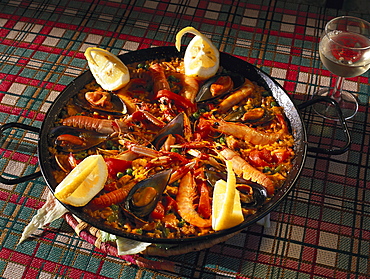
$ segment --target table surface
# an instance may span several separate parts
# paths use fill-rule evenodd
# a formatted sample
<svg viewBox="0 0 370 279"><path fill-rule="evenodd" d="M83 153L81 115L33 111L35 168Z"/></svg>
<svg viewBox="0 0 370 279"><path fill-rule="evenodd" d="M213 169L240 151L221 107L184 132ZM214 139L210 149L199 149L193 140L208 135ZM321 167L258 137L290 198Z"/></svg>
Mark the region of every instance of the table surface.
<svg viewBox="0 0 370 279"><path fill-rule="evenodd" d="M368 278L370 271L370 169L369 72L364 75L346 80L345 89L356 92L360 103L359 113L347 122L352 141L350 149L342 155L326 155L309 152L301 175L291 193L271 214L271 225L268 229L256 224L249 227L227 241L204 250L165 258L174 271L155 270L130 264L124 260L107 254L80 238L61 217L21 245L16 246L23 230L35 213L45 202L48 190L43 177L14 185L0 184L0 278ZM0 124L15 122L40 127L52 102L71 81L88 68L83 53L87 47L97 46L111 50L115 54L156 46L173 45L176 33L183 27L191 25L210 37L220 50L237 56L264 70L278 81L297 104L308 100L319 87L331 84L330 73L321 65L318 55L318 38L325 23L333 17L348 14L370 20L370 14L282 1L258 0L247 1L215 0L206 1L188 0L159 1L155 0L105 1L101 0L63 0L53 1L1 0L0 8ZM4 178L15 178L38 171L37 148L37 134L12 129L0 139L0 169ZM309 108L302 110L302 117L307 128L310 145L328 147L343 145L343 132L336 122L324 120ZM151 261L162 261L163 257L145 257Z"/></svg>

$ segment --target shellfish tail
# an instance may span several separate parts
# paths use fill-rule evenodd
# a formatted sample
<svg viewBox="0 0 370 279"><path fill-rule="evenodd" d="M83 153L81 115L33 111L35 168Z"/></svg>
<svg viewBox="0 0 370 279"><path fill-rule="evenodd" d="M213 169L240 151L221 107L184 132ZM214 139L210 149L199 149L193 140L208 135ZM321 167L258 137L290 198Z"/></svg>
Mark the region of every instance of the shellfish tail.
<svg viewBox="0 0 370 279"><path fill-rule="evenodd" d="M199 90L199 84L197 80L193 77L188 76L184 75L183 84L184 88L183 92L183 96L189 100L194 104L195 98Z"/></svg>
<svg viewBox="0 0 370 279"><path fill-rule="evenodd" d="M221 113L221 114L226 112L232 107L251 95L255 89L255 87L253 83L246 79L246 81L244 85L240 88L232 93L219 104L218 109L219 113Z"/></svg>
<svg viewBox="0 0 370 279"><path fill-rule="evenodd" d="M98 132L103 133L109 134L115 132L113 125L114 122L111 120L104 120L86 116L81 116L77 115L79 116L71 116L63 120L63 125L76 127L89 130L94 130Z"/></svg>
<svg viewBox="0 0 370 279"><path fill-rule="evenodd" d="M181 217L186 221L191 224L200 228L211 227L212 223L211 219L204 219L198 214L194 208L193 202L197 193L195 193L196 189L195 182L192 174L189 172L184 175L180 182L179 189L176 199L178 206L178 212Z"/></svg>
<svg viewBox="0 0 370 279"><path fill-rule="evenodd" d="M152 73L153 83L153 90L155 94L161 90L170 90L170 87L164 72L163 68L157 63L150 66L150 72Z"/></svg>
<svg viewBox="0 0 370 279"><path fill-rule="evenodd" d="M282 133L270 133L268 134L264 132L259 131L241 123L228 122L224 121L218 121L218 125L215 129L220 132L225 134L232 135L237 138L239 138L256 145L256 144L263 145L274 143L278 139L279 139Z"/></svg>
<svg viewBox="0 0 370 279"><path fill-rule="evenodd" d="M127 196L129 191L132 188L120 188L118 189L100 196L92 200L90 204L95 210L100 209L104 209L102 208L108 207L114 204L118 204L123 202Z"/></svg>
<svg viewBox="0 0 370 279"><path fill-rule="evenodd" d="M233 164L234 171L236 175L260 184L265 187L269 196L273 194L275 189L272 181L263 173L257 169L252 166L235 152L228 148L224 148L218 153L227 160L231 160Z"/></svg>

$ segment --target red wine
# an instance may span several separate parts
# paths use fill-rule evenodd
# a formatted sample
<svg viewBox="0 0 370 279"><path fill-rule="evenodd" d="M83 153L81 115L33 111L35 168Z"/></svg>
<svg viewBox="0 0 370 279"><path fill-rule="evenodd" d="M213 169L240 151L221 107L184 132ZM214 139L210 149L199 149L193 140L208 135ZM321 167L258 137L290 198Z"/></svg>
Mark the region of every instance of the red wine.
<svg viewBox="0 0 370 279"><path fill-rule="evenodd" d="M370 39L358 34L346 32L333 31L329 33L321 39L319 48L320 58L325 67L334 74L343 77L354 77L362 74L370 68Z"/></svg>

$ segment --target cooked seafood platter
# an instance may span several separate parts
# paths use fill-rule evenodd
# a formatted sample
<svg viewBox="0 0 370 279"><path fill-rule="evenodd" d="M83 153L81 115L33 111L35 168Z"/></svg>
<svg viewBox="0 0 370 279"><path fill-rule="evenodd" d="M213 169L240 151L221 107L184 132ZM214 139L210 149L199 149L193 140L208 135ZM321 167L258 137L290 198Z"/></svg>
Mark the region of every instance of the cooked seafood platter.
<svg viewBox="0 0 370 279"><path fill-rule="evenodd" d="M89 63L90 71L77 78L55 102L44 128L47 132L41 139L48 147L40 150L41 156L47 159L42 168L43 174L56 197L75 214L98 228L114 234L139 240L154 242L184 241L218 236L242 229L269 213L287 193L294 183L302 165L305 149L303 145L304 133L299 116L284 90L266 74L245 61L211 49L214 60L202 65L206 68L191 72L196 63L187 58L188 49L179 51L172 47L163 47L133 52L118 57L123 61L122 71L126 76L117 83L112 90L99 80L99 70ZM87 56L89 62L98 64L99 55L105 55L100 49L92 48ZM82 164L78 174L75 169Z"/></svg>

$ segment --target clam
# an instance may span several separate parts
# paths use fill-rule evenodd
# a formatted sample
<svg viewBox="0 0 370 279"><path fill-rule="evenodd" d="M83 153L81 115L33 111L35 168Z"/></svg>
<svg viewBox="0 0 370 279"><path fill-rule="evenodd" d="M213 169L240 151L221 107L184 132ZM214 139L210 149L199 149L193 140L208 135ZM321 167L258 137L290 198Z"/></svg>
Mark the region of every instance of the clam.
<svg viewBox="0 0 370 279"><path fill-rule="evenodd" d="M55 145L57 149L66 152L77 152L85 150L98 145L107 139L107 135L99 133L95 131L78 128L67 126L59 126L52 129L49 135L51 142L52 146Z"/></svg>
<svg viewBox="0 0 370 279"><path fill-rule="evenodd" d="M244 76L234 73L229 74L223 74L217 75L207 80L201 87L195 99L196 103L202 102L209 101L223 96L230 92L235 90L242 86L245 80Z"/></svg>
<svg viewBox="0 0 370 279"><path fill-rule="evenodd" d="M95 91L91 92L87 92L83 95L79 95L75 100L76 104L86 109L98 112L103 114L107 114L119 116L127 113L127 106L119 96L110 92L104 91Z"/></svg>
<svg viewBox="0 0 370 279"><path fill-rule="evenodd" d="M243 204L243 207L258 207L264 204L267 197L267 193L266 188L259 184L236 176L236 181L237 187L235 187L239 190L242 204ZM216 182L220 179L227 180L227 174L217 171L211 167L205 172L208 183L212 186L214 186Z"/></svg>
<svg viewBox="0 0 370 279"><path fill-rule="evenodd" d="M169 135L174 135L176 134L184 136L184 113L180 113L174 118L164 127L160 130L153 140L152 144L158 151Z"/></svg>
<svg viewBox="0 0 370 279"><path fill-rule="evenodd" d="M150 214L154 209L159 201L162 197L163 192L167 185L171 175L172 170L170 169L159 172L148 178L137 183L129 192L125 202L124 207L127 211L131 213L140 219L144 218Z"/></svg>

